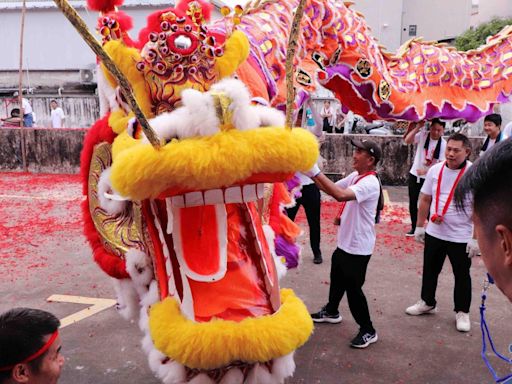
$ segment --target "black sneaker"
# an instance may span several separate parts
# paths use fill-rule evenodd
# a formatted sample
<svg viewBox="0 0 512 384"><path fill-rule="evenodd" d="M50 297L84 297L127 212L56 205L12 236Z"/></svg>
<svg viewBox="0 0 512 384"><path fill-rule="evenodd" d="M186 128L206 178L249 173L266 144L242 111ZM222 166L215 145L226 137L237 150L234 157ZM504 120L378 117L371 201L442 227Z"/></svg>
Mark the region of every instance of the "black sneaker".
<svg viewBox="0 0 512 384"><path fill-rule="evenodd" d="M378 340L378 336L376 332L371 333L369 332L360 331L356 337L351 341L351 347L356 348L365 348L369 346L370 344L374 343Z"/></svg>
<svg viewBox="0 0 512 384"><path fill-rule="evenodd" d="M319 311L319 312L311 314L311 317L314 322L321 323L325 322L334 324L336 323L340 323L342 320L342 316L338 313L334 315L328 313L325 306Z"/></svg>
<svg viewBox="0 0 512 384"><path fill-rule="evenodd" d="M404 235L407 237L414 237L415 230L413 229L412 229Z"/></svg>
<svg viewBox="0 0 512 384"><path fill-rule="evenodd" d="M323 262L322 255L320 254L315 254L314 257L314 261L313 259L314 264L321 264Z"/></svg>

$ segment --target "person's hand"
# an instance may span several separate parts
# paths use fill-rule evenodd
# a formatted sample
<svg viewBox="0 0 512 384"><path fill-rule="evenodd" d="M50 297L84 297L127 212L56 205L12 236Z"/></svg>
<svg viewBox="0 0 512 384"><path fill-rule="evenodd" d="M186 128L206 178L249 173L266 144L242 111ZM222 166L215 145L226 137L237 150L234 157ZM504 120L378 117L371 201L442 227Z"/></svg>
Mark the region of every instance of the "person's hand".
<svg viewBox="0 0 512 384"><path fill-rule="evenodd" d="M307 177L312 178L316 176L321 173L321 171L317 163L315 163L313 167L309 170L303 173L307 176Z"/></svg>
<svg viewBox="0 0 512 384"><path fill-rule="evenodd" d="M418 168L417 171L418 176L422 176L426 175L426 174L428 171L428 169L422 168Z"/></svg>
<svg viewBox="0 0 512 384"><path fill-rule="evenodd" d="M425 241L425 228L423 227L416 227L414 234L414 237L417 242L424 243Z"/></svg>
<svg viewBox="0 0 512 384"><path fill-rule="evenodd" d="M466 252L468 253L468 257L471 258L478 256L480 253L480 249L478 243L476 239L469 239L471 240L467 243Z"/></svg>

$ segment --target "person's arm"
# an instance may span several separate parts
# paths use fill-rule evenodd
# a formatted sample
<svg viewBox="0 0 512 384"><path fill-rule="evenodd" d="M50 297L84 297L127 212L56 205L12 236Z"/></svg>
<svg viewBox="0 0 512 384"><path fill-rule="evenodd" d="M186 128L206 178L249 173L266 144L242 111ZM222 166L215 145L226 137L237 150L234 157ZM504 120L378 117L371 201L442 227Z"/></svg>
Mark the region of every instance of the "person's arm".
<svg viewBox="0 0 512 384"><path fill-rule="evenodd" d="M433 196L422 193L420 193L419 206L418 213L418 217L416 226L419 227L423 227L428 217L428 215L432 201L432 197Z"/></svg>
<svg viewBox="0 0 512 384"><path fill-rule="evenodd" d="M339 187L328 178L322 173L320 173L312 177L312 179L318 187L320 189L340 202L345 201L356 200L356 196L353 190L349 188L344 189Z"/></svg>
<svg viewBox="0 0 512 384"><path fill-rule="evenodd" d="M404 140L405 144L409 145L414 143L414 140L416 135L419 131L421 128L420 124L416 123L411 123L411 124L408 129L408 131L404 138Z"/></svg>

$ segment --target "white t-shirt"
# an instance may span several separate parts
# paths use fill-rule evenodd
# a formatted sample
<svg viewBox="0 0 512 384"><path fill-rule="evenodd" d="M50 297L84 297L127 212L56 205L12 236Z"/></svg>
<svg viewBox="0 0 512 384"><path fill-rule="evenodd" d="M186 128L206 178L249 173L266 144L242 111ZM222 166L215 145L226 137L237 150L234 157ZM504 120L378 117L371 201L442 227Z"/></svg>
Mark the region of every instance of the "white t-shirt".
<svg viewBox="0 0 512 384"><path fill-rule="evenodd" d="M488 146L487 147L485 151L481 150L479 154L479 156L481 156L487 151L491 149L496 143L496 139L493 139L489 138ZM503 132L500 132L501 137L500 141L503 141L506 137ZM487 139L487 136L482 143L484 145Z"/></svg>
<svg viewBox="0 0 512 384"><path fill-rule="evenodd" d="M473 226L471 217L472 213L472 206L469 200L465 203L465 212L457 210L452 199L445 215L442 223L436 224L429 220L425 232L432 236L442 240L458 243L466 243L473 237ZM444 166L440 191L438 210L437 214L441 215L453 185L460 171L459 169L455 170L449 169L444 162L435 165L430 168L426 176L421 192L426 195L432 196L432 202L430 206L430 218L435 214L436 202L436 194L440 171ZM473 163L467 161L466 172Z"/></svg>
<svg viewBox="0 0 512 384"><path fill-rule="evenodd" d="M430 134L427 130L422 130L416 134L414 138L414 143L417 144L417 147L413 164L411 168L410 173L416 177L425 178L425 175L418 176L417 169L428 169L433 165L440 162L445 161L446 140L443 138L441 138L441 144L439 156L439 159L435 159L433 158L435 150L439 140L434 140L430 139L428 149L428 159L432 160L430 165L426 164L425 150L424 146L426 141Z"/></svg>
<svg viewBox="0 0 512 384"><path fill-rule="evenodd" d="M358 172L354 172L336 183L337 186L344 189L349 188L356 194L356 200L347 201L341 217L337 238L337 247L350 254L367 256L372 254L374 249L376 237L375 226L375 220L378 201L380 194L380 183L375 175L369 175L363 178L356 184L354 184L358 176Z"/></svg>
<svg viewBox="0 0 512 384"><path fill-rule="evenodd" d="M52 127L55 128L61 128L62 126L62 122L65 117L64 113L61 107L55 107L57 108L51 110L51 115Z"/></svg>
<svg viewBox="0 0 512 384"><path fill-rule="evenodd" d="M510 122L504 127L503 132L503 139L509 138L512 137L512 122Z"/></svg>
<svg viewBox="0 0 512 384"><path fill-rule="evenodd" d="M303 186L313 184L314 182L312 179L300 172L298 172L295 174L299 180L301 185Z"/></svg>
<svg viewBox="0 0 512 384"><path fill-rule="evenodd" d="M32 108L29 102L26 98L22 98L22 104L23 112L25 115L33 112Z"/></svg>

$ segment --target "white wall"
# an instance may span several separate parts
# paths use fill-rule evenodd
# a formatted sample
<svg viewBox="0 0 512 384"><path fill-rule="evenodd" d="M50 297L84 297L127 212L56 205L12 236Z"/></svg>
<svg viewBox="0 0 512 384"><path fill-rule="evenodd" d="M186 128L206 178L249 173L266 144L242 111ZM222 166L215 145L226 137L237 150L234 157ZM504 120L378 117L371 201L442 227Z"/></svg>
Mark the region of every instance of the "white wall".
<svg viewBox="0 0 512 384"><path fill-rule="evenodd" d="M31 70L61 70L89 68L95 65L96 59L92 51L79 35L71 24L56 8L44 9L32 9L27 10L25 22L24 57L24 68ZM12 10L1 9L0 14L0 52L4 53L0 65L0 70L17 70L19 65L19 49L21 13L20 9ZM130 34L133 38L137 38L139 30L146 24L146 17L157 8L141 7L135 9L131 7L123 10L133 17L134 27ZM86 11L82 8L78 12L98 40L100 39L95 30L98 13L90 11ZM162 6L158 8L166 8Z"/></svg>
<svg viewBox="0 0 512 384"><path fill-rule="evenodd" d="M417 37L422 37L426 40L441 40L454 38L469 28L470 22L471 4L471 0L405 0L403 6L402 39L402 43L410 39L409 32L409 25L417 25Z"/></svg>
<svg viewBox="0 0 512 384"><path fill-rule="evenodd" d="M394 52L400 45L401 18L402 12L402 4L403 0L356 0L353 8L365 15L366 20L372 29L374 35L380 43L386 47L390 52Z"/></svg>
<svg viewBox="0 0 512 384"><path fill-rule="evenodd" d="M512 17L512 1L508 0L475 0L478 4L478 13L471 15L471 26L477 27L477 26L490 20L497 17L502 18L508 18Z"/></svg>

